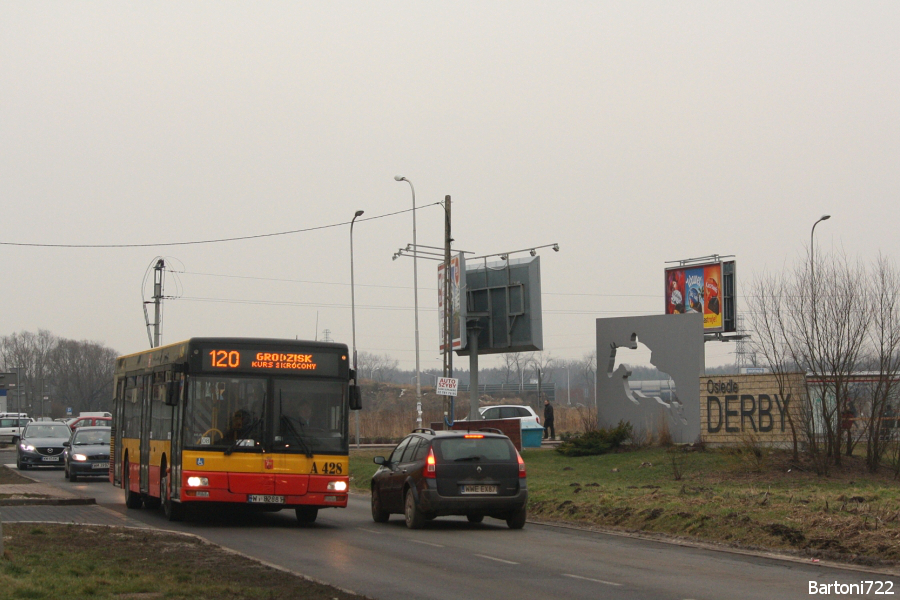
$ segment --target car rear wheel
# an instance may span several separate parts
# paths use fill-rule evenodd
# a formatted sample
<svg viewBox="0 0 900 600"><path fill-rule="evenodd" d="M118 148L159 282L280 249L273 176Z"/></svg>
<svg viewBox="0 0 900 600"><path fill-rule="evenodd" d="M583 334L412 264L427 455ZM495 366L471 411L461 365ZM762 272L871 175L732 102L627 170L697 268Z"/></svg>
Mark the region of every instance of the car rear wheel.
<svg viewBox="0 0 900 600"><path fill-rule="evenodd" d="M414 490L411 488L407 490L405 502L405 518L407 527L411 529L418 529L423 527L426 520L426 518L416 505Z"/></svg>
<svg viewBox="0 0 900 600"><path fill-rule="evenodd" d="M295 509L297 519L300 524L305 525L311 524L316 521L318 513L318 508L314 507L299 507Z"/></svg>
<svg viewBox="0 0 900 600"><path fill-rule="evenodd" d="M389 521L390 513L382 508L380 497L378 492L373 487L371 495L371 508L373 520L378 523L385 523Z"/></svg>
<svg viewBox="0 0 900 600"><path fill-rule="evenodd" d="M522 529L526 522L527 514L527 510L524 505L522 508L512 513L506 520L507 524L510 529Z"/></svg>
<svg viewBox="0 0 900 600"><path fill-rule="evenodd" d="M484 515L476 514L468 514L470 515L465 515L467 516L467 520L471 523L481 523L484 519Z"/></svg>

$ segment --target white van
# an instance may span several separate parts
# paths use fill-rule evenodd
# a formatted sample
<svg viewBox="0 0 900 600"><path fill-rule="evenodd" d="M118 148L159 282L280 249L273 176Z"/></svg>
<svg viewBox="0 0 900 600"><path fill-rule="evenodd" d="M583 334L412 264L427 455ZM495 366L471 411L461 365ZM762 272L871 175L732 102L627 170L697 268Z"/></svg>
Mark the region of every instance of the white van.
<svg viewBox="0 0 900 600"><path fill-rule="evenodd" d="M21 432L25 425L34 420L23 413L0 413L0 442L12 443L13 444L17 443L21 435Z"/></svg>

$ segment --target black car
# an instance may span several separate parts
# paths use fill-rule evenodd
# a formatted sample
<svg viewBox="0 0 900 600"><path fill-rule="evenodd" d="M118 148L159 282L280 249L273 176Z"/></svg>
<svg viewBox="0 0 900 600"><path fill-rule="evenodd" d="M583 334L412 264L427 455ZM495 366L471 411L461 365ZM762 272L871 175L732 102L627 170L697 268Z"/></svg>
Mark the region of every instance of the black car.
<svg viewBox="0 0 900 600"><path fill-rule="evenodd" d="M428 429L415 429L393 451L388 459L378 456L373 459L380 467L371 480L371 504L373 520L380 523L387 522L393 513L404 514L408 528L415 529L422 527L426 521L439 516L465 515L470 522L478 523L488 516L506 521L510 528L521 529L526 521L527 486L525 464L512 442L496 429L439 431Z"/></svg>
<svg viewBox="0 0 900 600"><path fill-rule="evenodd" d="M27 424L23 430L17 448L17 469L24 470L32 466L49 466L62 467L64 446L71 436L71 431L65 423L50 421L35 421Z"/></svg>
<svg viewBox="0 0 900 600"><path fill-rule="evenodd" d="M110 459L110 442L111 428L102 426L78 427L72 433L70 440L65 443L66 449L64 462L66 478L74 482L81 476L108 476Z"/></svg>

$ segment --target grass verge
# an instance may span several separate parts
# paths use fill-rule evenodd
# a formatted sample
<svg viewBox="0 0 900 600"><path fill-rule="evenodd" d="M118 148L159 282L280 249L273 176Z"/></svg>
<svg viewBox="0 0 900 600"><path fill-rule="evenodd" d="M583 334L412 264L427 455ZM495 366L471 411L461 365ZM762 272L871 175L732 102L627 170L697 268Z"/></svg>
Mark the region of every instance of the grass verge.
<svg viewBox="0 0 900 600"><path fill-rule="evenodd" d="M226 551L195 537L151 530L51 524L9 524L3 525L4 551L0 564L0 597L38 600L77 599L111 599L214 598L218 600L260 599L363 600L363 596L353 595Z"/></svg>
<svg viewBox="0 0 900 600"><path fill-rule="evenodd" d="M812 470L790 460L790 455L773 451L763 454L728 450L686 451L680 448L650 448L591 457L567 457L548 449L526 449L522 454L528 468L529 518L634 532L646 532L744 548L770 550L810 557L877 566L900 565L900 486L888 475L868 474L858 458L844 458L845 467L833 469L830 477L818 477ZM368 493L370 480L377 467L372 462L372 456L389 454L390 449L352 451L351 458L352 487Z"/></svg>

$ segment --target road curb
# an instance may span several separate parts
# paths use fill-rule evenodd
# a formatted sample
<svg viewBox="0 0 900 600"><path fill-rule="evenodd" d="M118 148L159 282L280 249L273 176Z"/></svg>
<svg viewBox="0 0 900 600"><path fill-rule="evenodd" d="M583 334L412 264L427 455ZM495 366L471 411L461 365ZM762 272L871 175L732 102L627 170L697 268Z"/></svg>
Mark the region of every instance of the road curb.
<svg viewBox="0 0 900 600"><path fill-rule="evenodd" d="M91 497L56 498L50 497L44 498L20 498L0 499L0 507L7 506L58 506L81 505L91 505L96 504L96 499Z"/></svg>

